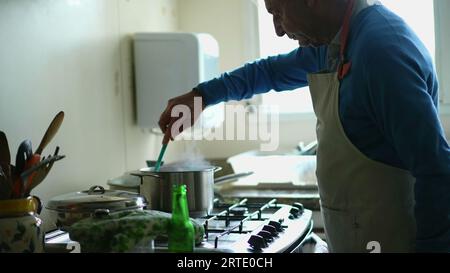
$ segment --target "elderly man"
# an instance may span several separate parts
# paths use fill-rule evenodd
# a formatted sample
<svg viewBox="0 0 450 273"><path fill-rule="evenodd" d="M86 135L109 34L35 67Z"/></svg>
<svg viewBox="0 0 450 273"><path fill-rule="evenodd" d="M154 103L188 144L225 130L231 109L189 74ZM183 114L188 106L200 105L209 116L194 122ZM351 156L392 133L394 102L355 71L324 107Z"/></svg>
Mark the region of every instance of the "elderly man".
<svg viewBox="0 0 450 273"><path fill-rule="evenodd" d="M265 0L267 11L273 15L275 29L278 36L286 35L299 42L299 48L290 53L256 61L210 81L202 83L184 96L172 99L160 119L160 127L166 134L165 143L173 137L171 127L174 120L170 113L174 105L183 104L193 108L193 97L202 96L205 107L223 101L245 99L270 90L284 91L306 86L310 87L315 113L318 119L317 130L318 141L317 174L327 241L332 252L365 252L373 244L379 244L382 252L419 252L450 251L450 150L438 117L438 83L431 57L420 40L400 18L376 1L357 0Z"/></svg>

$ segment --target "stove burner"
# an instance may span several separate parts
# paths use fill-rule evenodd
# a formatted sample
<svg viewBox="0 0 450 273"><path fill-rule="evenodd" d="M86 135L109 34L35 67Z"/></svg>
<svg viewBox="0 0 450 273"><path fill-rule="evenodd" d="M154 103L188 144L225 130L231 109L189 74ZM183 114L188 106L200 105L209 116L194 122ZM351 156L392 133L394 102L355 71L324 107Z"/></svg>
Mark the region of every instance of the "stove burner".
<svg viewBox="0 0 450 273"><path fill-rule="evenodd" d="M237 207L232 209L231 208L230 213L236 216L242 216L246 214L247 212L248 214L248 208L244 207Z"/></svg>
<svg viewBox="0 0 450 273"><path fill-rule="evenodd" d="M210 248L221 250L230 249L234 252L241 253L253 253L266 252L270 253L295 251L312 231L311 211L306 211L300 203L292 205L280 204L274 199L266 203L251 202L247 198L233 204L224 203L218 200L214 205L213 213L207 217L202 219L204 224L206 241Z"/></svg>
<svg viewBox="0 0 450 273"><path fill-rule="evenodd" d="M214 241L214 245L217 250L218 247L219 239L228 235L232 233L248 233L249 231L244 231L244 223L252 221L263 221L262 215L263 211L271 208L276 209L280 207L277 205L277 201L278 200L274 199L267 203L263 204L248 204L248 199L244 199L241 201L233 205L229 206L223 211L215 215L211 215L204 223L206 239L209 237L209 233L214 232L222 232L216 236ZM225 228L223 230L210 228L210 223L214 221L219 221L224 219L225 223ZM230 223L233 221L238 223L230 227ZM251 208L253 212L249 214L249 208ZM217 206L222 207L222 205L220 204Z"/></svg>

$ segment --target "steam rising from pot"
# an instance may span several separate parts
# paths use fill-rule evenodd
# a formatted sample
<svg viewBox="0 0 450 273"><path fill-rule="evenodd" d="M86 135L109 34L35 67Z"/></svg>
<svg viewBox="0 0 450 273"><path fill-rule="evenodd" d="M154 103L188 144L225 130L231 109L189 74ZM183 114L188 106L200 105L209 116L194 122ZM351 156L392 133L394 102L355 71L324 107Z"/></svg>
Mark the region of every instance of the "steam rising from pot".
<svg viewBox="0 0 450 273"><path fill-rule="evenodd" d="M184 153L180 154L179 159L175 162L168 164L163 165L160 170L161 171L193 171L202 170L215 167L211 163L207 161L204 157L198 150L195 145L190 145Z"/></svg>

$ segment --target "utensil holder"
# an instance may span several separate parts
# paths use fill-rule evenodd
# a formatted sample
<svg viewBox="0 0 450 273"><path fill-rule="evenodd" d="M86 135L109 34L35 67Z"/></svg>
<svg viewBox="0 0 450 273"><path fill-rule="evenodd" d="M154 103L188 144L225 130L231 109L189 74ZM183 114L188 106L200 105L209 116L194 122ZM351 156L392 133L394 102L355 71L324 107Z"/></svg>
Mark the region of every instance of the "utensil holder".
<svg viewBox="0 0 450 273"><path fill-rule="evenodd" d="M41 230L42 221L38 216L41 207L40 200L34 196L22 199L18 199L4 200L0 201L0 253L42 253L44 248L44 234L42 228Z"/></svg>

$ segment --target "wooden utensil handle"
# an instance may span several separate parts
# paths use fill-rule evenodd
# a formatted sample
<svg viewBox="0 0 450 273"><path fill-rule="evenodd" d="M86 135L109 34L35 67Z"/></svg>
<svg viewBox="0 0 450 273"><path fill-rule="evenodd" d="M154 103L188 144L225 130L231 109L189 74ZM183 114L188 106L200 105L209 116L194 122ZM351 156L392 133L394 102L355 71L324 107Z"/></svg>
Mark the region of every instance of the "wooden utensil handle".
<svg viewBox="0 0 450 273"><path fill-rule="evenodd" d="M43 137L39 146L35 152L35 154L41 155L46 146L47 146L56 134L62 123L64 118L64 113L65 112L61 111L55 117L49 126L49 127Z"/></svg>

